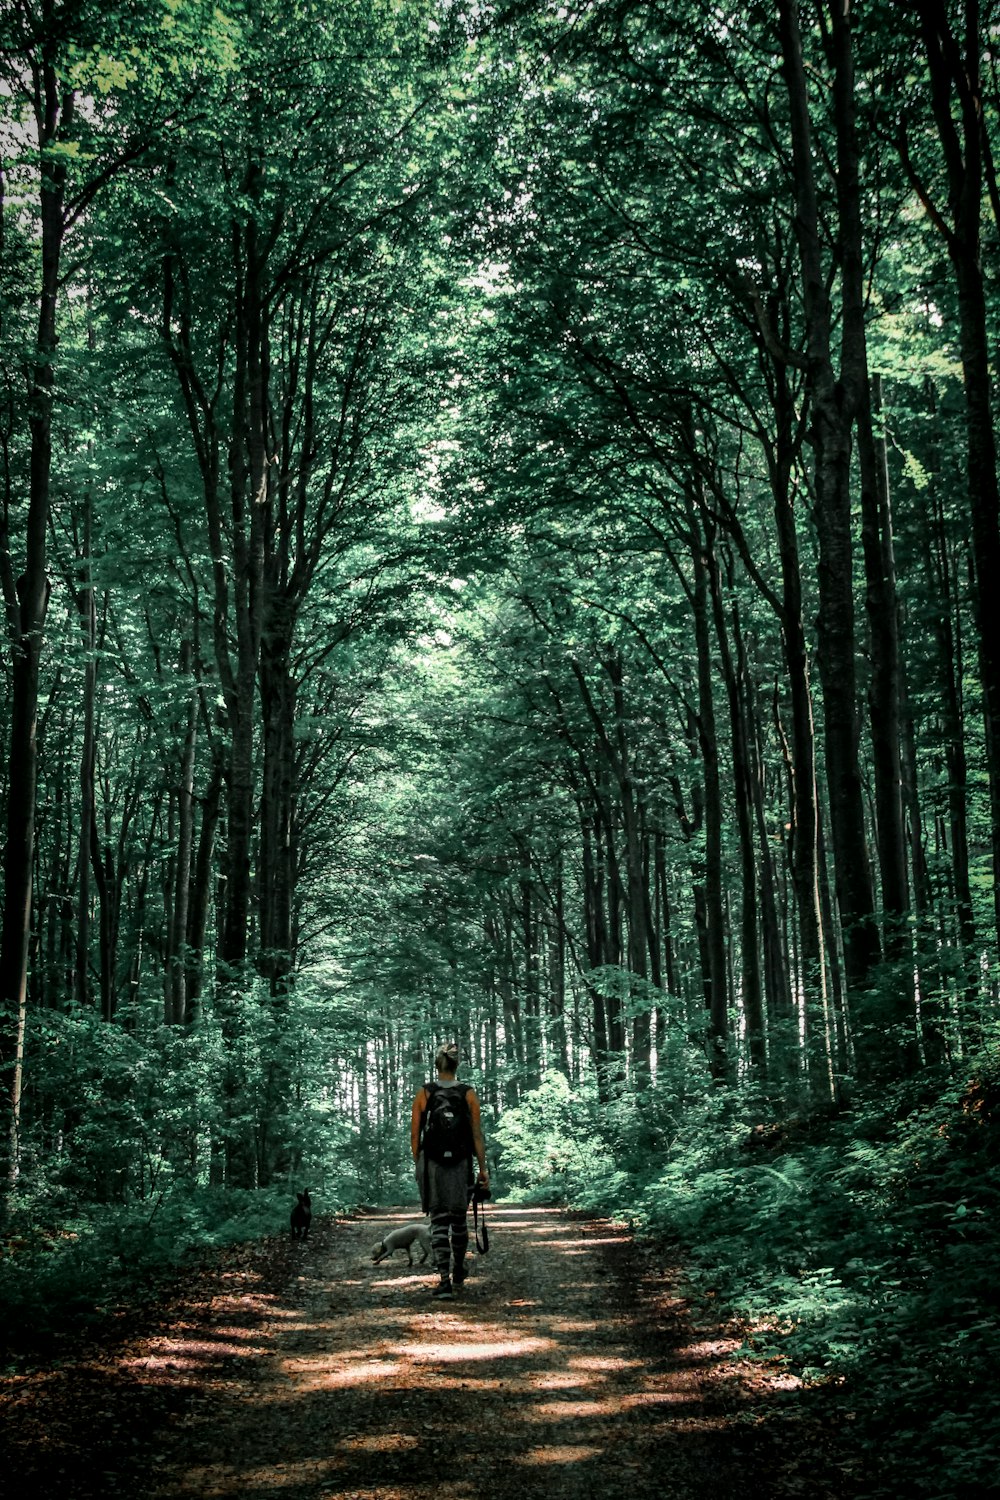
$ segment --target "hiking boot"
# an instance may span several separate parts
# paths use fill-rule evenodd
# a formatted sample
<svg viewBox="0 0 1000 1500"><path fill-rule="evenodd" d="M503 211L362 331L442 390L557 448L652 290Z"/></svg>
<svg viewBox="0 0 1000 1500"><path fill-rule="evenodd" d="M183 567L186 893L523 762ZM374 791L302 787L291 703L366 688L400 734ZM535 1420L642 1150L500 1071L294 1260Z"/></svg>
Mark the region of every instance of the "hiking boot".
<svg viewBox="0 0 1000 1500"><path fill-rule="evenodd" d="M440 1280L438 1285L432 1290L431 1295L434 1300L454 1300L454 1293L451 1280L446 1276Z"/></svg>
<svg viewBox="0 0 1000 1500"><path fill-rule="evenodd" d="M452 1275L452 1280L456 1291L460 1290L466 1278L466 1270L464 1260L460 1260L455 1263Z"/></svg>

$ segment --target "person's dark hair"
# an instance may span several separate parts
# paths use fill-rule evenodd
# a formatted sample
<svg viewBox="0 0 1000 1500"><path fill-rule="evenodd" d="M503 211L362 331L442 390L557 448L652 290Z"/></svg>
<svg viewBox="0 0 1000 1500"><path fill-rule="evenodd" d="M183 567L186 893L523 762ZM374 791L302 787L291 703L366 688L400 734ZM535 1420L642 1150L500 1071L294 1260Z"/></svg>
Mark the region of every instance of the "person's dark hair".
<svg viewBox="0 0 1000 1500"><path fill-rule="evenodd" d="M459 1053L458 1045L454 1041L440 1045L435 1055L435 1067L440 1071L453 1071L457 1068Z"/></svg>

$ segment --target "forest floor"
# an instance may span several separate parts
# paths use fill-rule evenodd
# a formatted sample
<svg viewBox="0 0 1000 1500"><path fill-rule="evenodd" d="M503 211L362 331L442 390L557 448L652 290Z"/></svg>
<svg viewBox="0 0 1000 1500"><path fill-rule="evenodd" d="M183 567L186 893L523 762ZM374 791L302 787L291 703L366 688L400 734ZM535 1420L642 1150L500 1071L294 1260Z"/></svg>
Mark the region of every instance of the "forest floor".
<svg viewBox="0 0 1000 1500"><path fill-rule="evenodd" d="M0 1377L0 1445L8 1493L81 1500L128 1495L159 1500L506 1500L597 1495L602 1500L715 1500L727 1496L841 1500L861 1494L849 1423L841 1425L825 1392L805 1389L779 1367L733 1361L740 1331L696 1320L677 1292L677 1274L614 1222L545 1209L490 1205L490 1254L470 1257L470 1276L460 1300L441 1304L429 1299L435 1278L402 1252L374 1267L370 1249L392 1225L415 1216L409 1208L314 1220L309 1241L265 1240L219 1252L180 1282L164 1284L140 1307L122 1311L102 1341Z"/></svg>

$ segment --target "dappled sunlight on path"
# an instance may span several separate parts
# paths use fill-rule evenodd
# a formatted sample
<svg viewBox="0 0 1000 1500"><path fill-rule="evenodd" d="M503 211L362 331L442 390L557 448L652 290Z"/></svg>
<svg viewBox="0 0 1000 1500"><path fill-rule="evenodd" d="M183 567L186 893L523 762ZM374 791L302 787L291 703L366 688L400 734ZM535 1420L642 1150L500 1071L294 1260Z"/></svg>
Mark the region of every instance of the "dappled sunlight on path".
<svg viewBox="0 0 1000 1500"><path fill-rule="evenodd" d="M513 1496L692 1497L786 1494L775 1471L754 1475L745 1468L753 1435L753 1397L731 1371L732 1337L693 1335L664 1277L646 1273L624 1229L608 1221L584 1220L557 1211L490 1207L491 1254L472 1258L463 1297L448 1305L430 1301L434 1276L402 1254L373 1267L370 1248L391 1225L414 1216L407 1210L318 1223L309 1243L288 1247L285 1295L250 1287L234 1305L223 1284L202 1326L177 1327L151 1344L142 1367L145 1380L197 1383L197 1398L168 1442L148 1493L155 1500L274 1496L294 1500L431 1500L506 1500Z"/></svg>

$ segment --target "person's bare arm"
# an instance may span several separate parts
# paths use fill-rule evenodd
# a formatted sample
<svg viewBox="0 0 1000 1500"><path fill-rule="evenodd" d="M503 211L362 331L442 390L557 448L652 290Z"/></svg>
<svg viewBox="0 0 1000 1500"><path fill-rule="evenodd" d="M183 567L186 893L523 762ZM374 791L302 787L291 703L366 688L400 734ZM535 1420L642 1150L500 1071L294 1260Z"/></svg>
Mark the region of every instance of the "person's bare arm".
<svg viewBox="0 0 1000 1500"><path fill-rule="evenodd" d="M422 1087L414 1098L411 1114L411 1150L414 1162L418 1159L420 1142L420 1129L423 1113L426 1107L427 1099L426 1089Z"/></svg>
<svg viewBox="0 0 1000 1500"><path fill-rule="evenodd" d="M485 1144L481 1124L480 1105L475 1090L469 1089L466 1096L469 1105L474 1146L479 1168L479 1176L481 1181L488 1182L489 1175L486 1163Z"/></svg>

